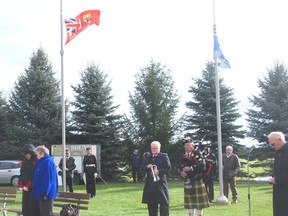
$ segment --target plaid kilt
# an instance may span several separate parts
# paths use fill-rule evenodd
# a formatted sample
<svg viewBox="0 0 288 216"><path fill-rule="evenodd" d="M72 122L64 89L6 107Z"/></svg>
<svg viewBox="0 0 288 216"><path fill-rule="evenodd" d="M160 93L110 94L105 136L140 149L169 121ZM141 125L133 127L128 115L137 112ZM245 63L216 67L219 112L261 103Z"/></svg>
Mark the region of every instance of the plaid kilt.
<svg viewBox="0 0 288 216"><path fill-rule="evenodd" d="M209 207L209 203L207 194L204 183L203 184L202 178L201 180L195 181L187 185L188 184L184 184L184 208L189 209L200 209L204 208Z"/></svg>

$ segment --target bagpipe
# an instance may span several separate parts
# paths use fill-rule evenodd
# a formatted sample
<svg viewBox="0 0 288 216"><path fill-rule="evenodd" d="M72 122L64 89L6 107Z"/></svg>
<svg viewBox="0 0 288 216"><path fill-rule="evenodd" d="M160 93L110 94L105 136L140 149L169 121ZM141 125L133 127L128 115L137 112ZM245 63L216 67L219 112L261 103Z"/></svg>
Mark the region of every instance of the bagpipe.
<svg viewBox="0 0 288 216"><path fill-rule="evenodd" d="M179 164L179 171L181 172L185 166L186 168L187 166L191 168L191 171L187 172L187 177L191 180L199 180L203 178L203 176L208 176L212 168L215 163L215 159L212 160L210 156L211 152L211 145L202 145L202 143L207 134L208 133L206 133L199 143L200 144L196 145L193 151L189 153L186 152L181 158ZM188 142L192 140L189 137L184 139L184 144L186 141ZM186 140L189 139L188 141Z"/></svg>

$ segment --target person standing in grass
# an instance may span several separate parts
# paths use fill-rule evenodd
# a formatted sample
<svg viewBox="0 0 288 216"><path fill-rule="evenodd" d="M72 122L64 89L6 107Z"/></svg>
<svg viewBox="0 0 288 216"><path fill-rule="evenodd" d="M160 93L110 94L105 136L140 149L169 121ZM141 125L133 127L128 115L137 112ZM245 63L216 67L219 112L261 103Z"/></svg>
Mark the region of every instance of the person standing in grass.
<svg viewBox="0 0 288 216"><path fill-rule="evenodd" d="M209 207L209 203L206 189L203 180L204 170L205 164L205 160L199 151L195 150L194 145L190 137L185 137L184 142L185 154L181 156L179 164L179 168L180 174L184 179L184 208L188 209L189 216L203 216L203 209Z"/></svg>
<svg viewBox="0 0 288 216"><path fill-rule="evenodd" d="M89 146L88 148L87 146L86 151L87 154L84 156L83 161L84 172L86 180L86 190L89 195L90 192L92 198L96 196L96 186L97 168L97 161L96 156L92 154L92 150Z"/></svg>
<svg viewBox="0 0 288 216"><path fill-rule="evenodd" d="M171 165L170 160L167 154L160 152L161 146L160 142L154 140L151 144L151 154L147 156L141 167L141 171L146 171L147 176L143 192L142 203L147 204L149 216L158 216L158 205L160 205L160 216L169 216L169 207L170 199L168 191L168 186L167 179L166 175L171 171Z"/></svg>
<svg viewBox="0 0 288 216"><path fill-rule="evenodd" d="M34 168L37 162L37 158L35 152L35 146L32 144L27 144L23 146L22 151L25 156L23 160L22 165L20 171L20 173L18 185L19 190L23 193L22 196L22 210L23 216L39 216L40 212L39 207L39 202L33 199L32 190L32 182L34 170Z"/></svg>
<svg viewBox="0 0 288 216"><path fill-rule="evenodd" d="M65 151L65 155L66 157L64 158L66 166L64 169L66 172L66 182L68 187L69 185L69 192L73 192L73 184L74 172L73 174L75 167L76 169L75 159L72 157L71 157L69 149L66 149ZM62 172L62 182L63 180L63 158L61 158L61 159L58 166Z"/></svg>
<svg viewBox="0 0 288 216"><path fill-rule="evenodd" d="M56 166L52 158L49 154L49 150L44 146L37 146L36 149L36 155L38 160L35 166L32 185L32 191L34 200L39 200L39 206L40 212L39 216L53 216L53 200L57 197L58 193L58 180Z"/></svg>
<svg viewBox="0 0 288 216"><path fill-rule="evenodd" d="M232 201L235 205L237 202L237 198L238 192L236 186L236 176L238 173L240 169L241 165L240 161L237 155L233 153L233 147L231 146L227 146L226 149L226 154L223 155L223 180L224 194L228 199L229 189L229 184L232 194Z"/></svg>
<svg viewBox="0 0 288 216"><path fill-rule="evenodd" d="M137 149L135 149L132 156L131 157L132 173L133 180L136 184L137 180L139 182L141 180L140 171L141 159Z"/></svg>
<svg viewBox="0 0 288 216"><path fill-rule="evenodd" d="M271 184L273 184L273 210L274 216L287 216L288 214L288 144L286 143L284 134L282 132L274 131L276 132L271 132L268 136L268 140L269 144L276 152L274 162L272 178L270 181Z"/></svg>

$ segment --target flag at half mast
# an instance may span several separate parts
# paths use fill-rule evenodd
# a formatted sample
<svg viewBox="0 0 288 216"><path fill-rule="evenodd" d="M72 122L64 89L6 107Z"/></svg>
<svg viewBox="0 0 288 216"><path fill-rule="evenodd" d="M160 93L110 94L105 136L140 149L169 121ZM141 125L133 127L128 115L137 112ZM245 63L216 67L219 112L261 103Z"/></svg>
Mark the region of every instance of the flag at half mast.
<svg viewBox="0 0 288 216"><path fill-rule="evenodd" d="M225 58L224 54L223 54L219 44L216 30L216 25L213 26L214 43L214 57L215 63L217 59L218 65L219 67L224 68L231 68L229 63L227 59Z"/></svg>
<svg viewBox="0 0 288 216"><path fill-rule="evenodd" d="M98 10L88 10L79 14L77 17L68 19L64 19L65 25L66 25L66 29L67 37L65 45L78 35L79 33L83 31L91 25L93 24L98 25L99 25L100 19L100 11Z"/></svg>

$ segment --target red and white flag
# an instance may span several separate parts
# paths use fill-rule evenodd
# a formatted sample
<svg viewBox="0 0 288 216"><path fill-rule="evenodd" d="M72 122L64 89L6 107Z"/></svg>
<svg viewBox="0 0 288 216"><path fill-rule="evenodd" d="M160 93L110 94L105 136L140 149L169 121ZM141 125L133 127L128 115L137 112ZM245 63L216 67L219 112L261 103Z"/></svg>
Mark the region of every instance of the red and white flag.
<svg viewBox="0 0 288 216"><path fill-rule="evenodd" d="M99 25L100 19L100 11L98 10L88 10L79 14L76 18L64 19L66 27L67 37L65 45L78 35L79 33L83 31L91 25L94 24Z"/></svg>

